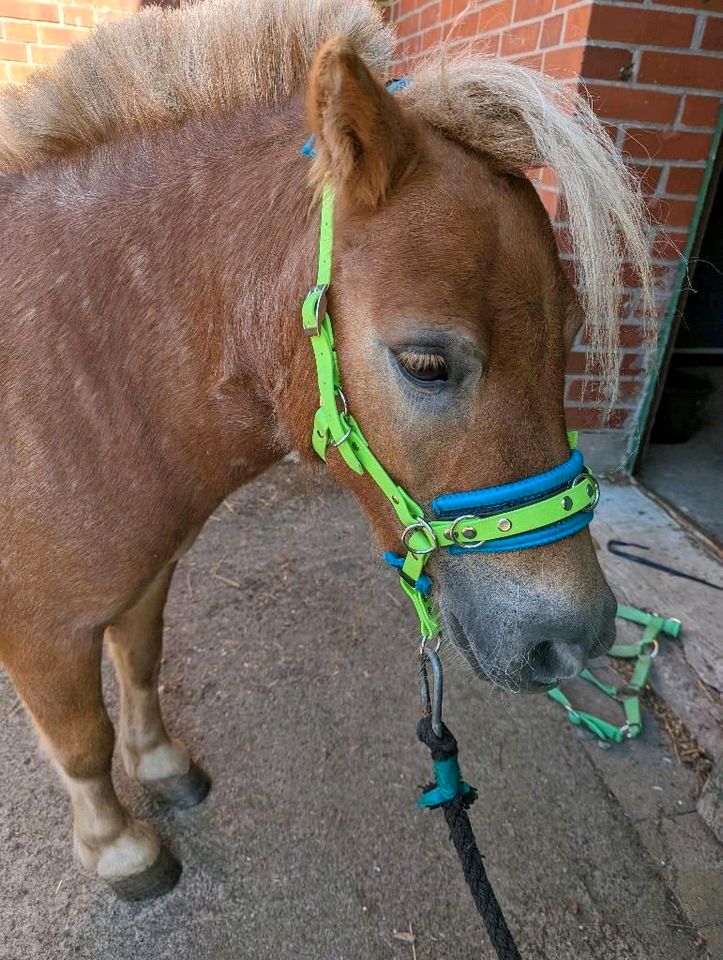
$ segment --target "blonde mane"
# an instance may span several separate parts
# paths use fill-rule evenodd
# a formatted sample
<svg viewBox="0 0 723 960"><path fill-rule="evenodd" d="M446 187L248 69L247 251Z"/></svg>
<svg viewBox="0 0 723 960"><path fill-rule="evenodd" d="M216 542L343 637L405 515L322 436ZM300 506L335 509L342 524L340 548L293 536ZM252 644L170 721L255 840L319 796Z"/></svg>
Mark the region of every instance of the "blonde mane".
<svg viewBox="0 0 723 960"><path fill-rule="evenodd" d="M324 41L338 35L349 36L358 52L377 75L386 76L392 60L394 37L372 0L208 0L184 5L179 9L145 8L132 17L99 25L86 42L72 45L54 68L34 75L23 87L9 87L0 93L0 171L30 169L53 157L82 152L138 131L150 131L198 117L224 113L250 101L274 103L301 90L315 54Z"/></svg>
<svg viewBox="0 0 723 960"><path fill-rule="evenodd" d="M0 95L0 171L27 171L51 159L86 151L139 131L150 131L195 117L226 112L248 101L275 102L301 91L316 50L328 37L347 35L373 71L382 78L389 77L395 39L372 0L208 0L170 11L151 6L135 16L98 27L87 42L72 46L54 68L33 77L23 87L6 89ZM567 85L534 71L506 62L475 55L457 61L429 63L417 69L401 97L422 119L448 137L493 158L516 174L544 165L554 171L565 199L572 247L579 275L579 294L586 317L597 372L601 372L611 406L617 390L619 317L623 266L628 263L639 278L641 315L651 321L655 306L645 210L638 187L586 100Z"/></svg>

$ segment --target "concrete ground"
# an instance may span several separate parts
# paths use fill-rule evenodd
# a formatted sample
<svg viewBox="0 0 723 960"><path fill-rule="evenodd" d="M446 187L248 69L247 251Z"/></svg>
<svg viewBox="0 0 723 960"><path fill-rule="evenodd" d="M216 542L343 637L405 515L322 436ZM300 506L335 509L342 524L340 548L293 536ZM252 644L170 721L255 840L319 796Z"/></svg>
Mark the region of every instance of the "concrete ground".
<svg viewBox="0 0 723 960"><path fill-rule="evenodd" d="M414 737L417 703L414 621L392 573L375 560L356 506L334 486L311 489L297 468L284 463L221 507L179 569L168 608L163 700L171 731L186 741L214 778L214 791L200 808L180 813L161 808L118 773L119 793L136 813L153 821L185 865L181 883L167 898L145 905L122 904L71 861L71 826L63 790L43 760L7 679L0 683L0 952L2 960L382 960L476 960L491 957L439 813L415 809L416 786L429 780L429 757ZM694 923L669 888L669 846L699 851L701 864L715 864L715 848L694 811L688 775L651 719L641 740L604 755L580 735L546 697L514 698L482 686L447 652L445 717L459 739L464 776L481 791L471 816L488 869L525 960L688 960L706 955L698 929L712 931L720 919L706 897L709 873L697 873L703 910ZM622 804L609 783L622 778L628 799ZM417 938L413 945L393 936L411 925Z"/></svg>

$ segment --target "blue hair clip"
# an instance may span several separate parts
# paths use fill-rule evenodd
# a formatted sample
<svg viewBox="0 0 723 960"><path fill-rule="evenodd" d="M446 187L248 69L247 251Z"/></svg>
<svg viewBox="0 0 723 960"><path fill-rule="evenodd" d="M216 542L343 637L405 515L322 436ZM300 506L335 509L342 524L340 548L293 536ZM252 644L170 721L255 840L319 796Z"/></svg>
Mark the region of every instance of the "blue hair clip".
<svg viewBox="0 0 723 960"><path fill-rule="evenodd" d="M315 142L316 138L314 134L311 134L305 143L299 150L301 154L307 157L312 158L316 157Z"/></svg>

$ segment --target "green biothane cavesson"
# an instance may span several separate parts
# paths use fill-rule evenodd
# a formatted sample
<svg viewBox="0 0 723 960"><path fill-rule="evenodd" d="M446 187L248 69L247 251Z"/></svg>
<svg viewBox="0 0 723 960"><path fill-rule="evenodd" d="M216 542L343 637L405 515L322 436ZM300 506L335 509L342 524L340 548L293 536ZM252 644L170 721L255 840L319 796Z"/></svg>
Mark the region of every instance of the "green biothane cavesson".
<svg viewBox="0 0 723 960"><path fill-rule="evenodd" d="M400 586L410 598L419 617L422 638L429 640L440 634L439 616L435 603L419 584L426 564L436 549L479 549L482 545L550 528L579 514L591 515L599 497L599 487L593 475L585 469L566 489L491 515L475 516L468 511L450 519L425 518L423 510L407 492L394 481L372 452L357 422L348 410L342 387L338 356L335 349L332 323L327 310L327 294L331 280L333 241L334 191L327 184L322 195L317 284L308 293L302 307L303 331L310 339L315 359L320 403L314 419L312 441L313 448L322 460L327 460L328 447L335 447L350 469L360 475L368 474L389 502L402 526L401 539L406 552L400 571ZM576 446L576 434L569 434L571 446Z"/></svg>

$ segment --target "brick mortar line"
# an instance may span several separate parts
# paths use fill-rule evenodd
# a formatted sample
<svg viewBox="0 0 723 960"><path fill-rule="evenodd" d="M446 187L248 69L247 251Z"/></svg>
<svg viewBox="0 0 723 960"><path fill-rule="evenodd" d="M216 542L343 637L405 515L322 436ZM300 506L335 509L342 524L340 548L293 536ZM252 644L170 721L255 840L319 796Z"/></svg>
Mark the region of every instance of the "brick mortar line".
<svg viewBox="0 0 723 960"><path fill-rule="evenodd" d="M605 409L608 401L603 396L596 401L590 401L574 400L570 398L565 398L564 402L566 409L591 410L596 410ZM633 401L616 402L612 409L614 411L630 411L637 409L638 401L638 397Z"/></svg>
<svg viewBox="0 0 723 960"><path fill-rule="evenodd" d="M693 50L689 47L666 47L657 45L643 44L632 42L607 40L603 42L596 41L594 37L587 37L585 45L594 47L598 49L602 47L609 49L620 49L629 50L631 46L635 48L635 52L641 53L650 52L668 54L675 56L691 56L708 59L714 62L723 59L722 51L710 50ZM576 46L579 41L571 41L560 46Z"/></svg>
<svg viewBox="0 0 723 960"><path fill-rule="evenodd" d="M712 128L687 127L681 130L671 130L670 124L659 124L655 126L640 127L627 121L616 123L611 121L625 133L630 133L631 130L650 130L654 133L672 132L677 133L712 133ZM692 167L697 170L705 170L708 160L667 160L651 157L645 162L651 167L673 167L677 169L685 167ZM624 157L627 166L640 166L641 161L633 157Z"/></svg>
<svg viewBox="0 0 723 960"><path fill-rule="evenodd" d="M666 240L670 240L673 247L674 235L680 234L682 239L688 235L690 229L686 227L667 227L663 225L650 224L655 235L649 238L652 246ZM661 262L654 264L661 266L679 263L686 258L680 252L668 258L655 258ZM558 255L563 262L573 262L577 259L573 254L562 251ZM676 196L671 198L652 196L646 199L666 202L670 199L674 200L681 199ZM568 230L568 225L561 228L553 225L553 230L557 232L561 229ZM697 199L697 195L691 195L691 200L685 202L693 202Z"/></svg>
<svg viewBox="0 0 723 960"><path fill-rule="evenodd" d="M571 350L572 353L588 355L592 357L596 357L604 355L605 351L601 350L595 350L589 345L585 345L580 343L576 343ZM631 347L619 346L618 351L621 358L623 355L646 356L648 352L647 348L640 346ZM569 374L573 376L579 376L579 374ZM636 376L633 374L626 374L629 376Z"/></svg>
<svg viewBox="0 0 723 960"><path fill-rule="evenodd" d="M493 32L505 29L520 27L535 23L541 24L556 16L562 16L566 23L568 13L593 6L591 0L582 0L567 6L561 10L553 10L546 14L517 21L509 21L487 32ZM440 27L457 25L464 20L464 13L462 16L440 19L414 32L411 36L420 35L427 31ZM393 19L390 24L396 28L402 26L406 20L410 20L439 1L435 0L432 3L411 12L398 19ZM480 32L470 36L457 38L461 41L470 41L480 36ZM481 16L485 8L481 8L478 12ZM470 13L475 13L472 9Z"/></svg>
<svg viewBox="0 0 723 960"><path fill-rule="evenodd" d="M631 166L638 167L644 164L649 168L657 168L686 169L705 170L707 164L707 160L682 160L678 159L672 160L654 158L642 159L644 158L625 157L626 166ZM544 190L559 192L559 186L542 184ZM560 221L554 220L553 225L565 226L570 221ZM668 130L668 127L664 127L663 130ZM628 128L623 132L629 132ZM656 128L653 132L659 132ZM679 227L674 229L684 229ZM536 184L540 181L534 181ZM682 132L690 132L686 130Z"/></svg>
<svg viewBox="0 0 723 960"><path fill-rule="evenodd" d="M634 84L623 89L637 90L645 92L658 92L681 96L704 96L712 99L716 98L720 99L723 91L697 87L674 87L669 85L635 82ZM622 89L619 81L594 78L579 78L586 86L593 85L608 87L612 89Z"/></svg>
<svg viewBox="0 0 723 960"><path fill-rule="evenodd" d="M654 302L661 306L665 304L670 297L670 290L661 288L657 288L654 297ZM641 292L640 287L623 287L621 290L622 295L637 299L638 301ZM640 318L632 317L625 321L627 324L642 325L642 321Z"/></svg>
<svg viewBox="0 0 723 960"><path fill-rule="evenodd" d="M498 36L505 32L511 31L517 28L536 24L542 25L547 18L533 18L526 21L504 23L497 26L492 26L485 30L481 30L474 34L466 36L459 36L447 41L451 44L472 43L476 40L491 36ZM405 34L403 38L409 38L417 36L422 36L440 27L453 26L453 21L445 21L441 23L435 23L419 29L410 34ZM583 45L585 37L577 41L571 41L572 44ZM564 24L561 32L564 33Z"/></svg>
<svg viewBox="0 0 723 960"><path fill-rule="evenodd" d="M621 40L600 39L587 35L578 39L559 42L553 45L544 47L536 47L527 52L528 55L544 52L581 48L605 49L630 51L638 56L644 52L661 53L682 56L700 56L713 61L721 59L722 55L720 51L689 47L676 47ZM451 47L458 46L463 44L470 45L476 41L502 37L520 26L535 24L543 24L546 18L539 18L517 23L509 23L481 31L471 36L453 38L445 37L444 42ZM443 23L437 23L397 37L400 43L417 38L421 38L442 26L448 25L448 20ZM643 84L633 80L631 86L658 86L654 84ZM560 34L564 35L564 24ZM508 54L505 59L514 55Z"/></svg>
<svg viewBox="0 0 723 960"><path fill-rule="evenodd" d="M613 125L626 132L634 129L654 132L707 134L712 134L715 130L714 126L709 127L678 123L675 120L667 123L655 121L633 120L606 116L601 118L605 124ZM668 160L663 159L655 162L667 164L699 165L705 167L706 160L701 161L693 160L688 161L676 158Z"/></svg>
<svg viewBox="0 0 723 960"><path fill-rule="evenodd" d="M674 259L666 260L659 258L651 258L652 265L656 267L662 267L666 268L666 281L673 272L667 268L677 267L681 262L686 263L686 258L679 254ZM660 285L662 277L656 279L656 285L658 289L660 296L656 297L656 302L662 302L669 294L669 289L665 286ZM574 264L577 260L571 253L559 252L559 258L562 262ZM631 291L640 292L640 287L633 288L622 288L623 293ZM624 261L627 266L635 267L630 261Z"/></svg>
<svg viewBox="0 0 723 960"><path fill-rule="evenodd" d="M691 49L701 53L702 49L701 45L708 19L703 13L699 13L696 20L691 41Z"/></svg>
<svg viewBox="0 0 723 960"><path fill-rule="evenodd" d="M714 99L720 99L722 91L711 88L676 86L636 81L621 85L621 81L580 75L571 76L558 76L557 79L568 79L572 82L578 82L586 86L592 85L607 86L615 89L638 90L645 92L656 92L682 96L702 96ZM584 42L573 41L551 47L538 48L501 55L496 58L512 61L516 59L560 51L582 49L583 55L587 46ZM475 36L474 40L487 40L503 36L504 31L495 31L488 34ZM705 57L715 63L723 59L719 53L707 53ZM426 52L421 51L406 58L413 60L422 57ZM449 43L450 47L461 44L461 40ZM416 34L403 39L410 40L423 34ZM621 44L613 49L628 49L625 45ZM678 55L681 51L676 49L667 51ZM711 128L692 128L699 130L703 129L714 130ZM643 122L638 121L638 126Z"/></svg>
<svg viewBox="0 0 723 960"><path fill-rule="evenodd" d="M694 49L690 47L675 47L632 41L605 39L600 39L588 35L585 40L587 46L592 46L597 49L622 49L629 50L634 47L633 52L653 52L711 57L713 59L720 59L723 55L721 51L705 49ZM581 41L570 41L570 43L577 43Z"/></svg>
<svg viewBox="0 0 723 960"><path fill-rule="evenodd" d="M7 23L13 25L21 25L19 24L36 26L39 28L51 26L51 27L66 26L66 25L56 22L33 20L23 20L5 17L0 21L4 24ZM7 41L11 43L16 41Z"/></svg>
<svg viewBox="0 0 723 960"><path fill-rule="evenodd" d="M673 122L675 127L684 126L682 122L682 118L686 108L687 104L687 96L683 97L682 96L677 110L675 118Z"/></svg>
<svg viewBox="0 0 723 960"><path fill-rule="evenodd" d="M641 4L632 0L616 0L613 2L603 2L598 5L611 9L615 9L619 8L640 11L641 9L647 11L676 13L689 16L696 16L701 15L705 17L719 18L723 17L723 11L705 10L700 10L696 11L692 8L676 6L668 4L652 2ZM593 0L590 0L590 5L592 5Z"/></svg>
<svg viewBox="0 0 723 960"><path fill-rule="evenodd" d="M620 374L619 381L631 384L641 382L641 377L637 374L624 373L626 374ZM580 373L573 373L567 372L564 374L566 381L571 382L575 380L584 378L584 374ZM590 382L603 382L602 374L594 373L589 376ZM584 349L581 351L576 352L585 352Z"/></svg>
<svg viewBox="0 0 723 960"><path fill-rule="evenodd" d="M664 259L655 257L650 259L653 266L676 267L681 263L687 263L688 261L681 254L671 259Z"/></svg>
<svg viewBox="0 0 723 960"><path fill-rule="evenodd" d="M628 132L632 130L667 133L714 134L715 127L695 127L688 125L676 124L674 120L669 123L664 123L649 121L618 119L611 117L603 117L605 124L614 125L624 132ZM669 160L662 159L655 162L662 164L681 164L684 166L693 165L705 166L705 161L688 161L677 158ZM652 163L656 158L651 158Z"/></svg>
<svg viewBox="0 0 723 960"><path fill-rule="evenodd" d="M599 375L591 374L587 376L582 373L566 373L564 385L567 393L569 388L581 381L593 387L602 385L604 381ZM628 375L618 377L618 382L627 386L643 385L645 377L636 377ZM595 401L572 400L568 398L567 402L571 402L575 404L580 404L589 403ZM620 403L628 403L631 401L627 400Z"/></svg>
<svg viewBox="0 0 723 960"><path fill-rule="evenodd" d="M563 16L563 28L570 12L592 7L593 3L586 0L581 2L571 4L561 10L553 10L548 13L523 20L512 20L486 31L482 31L467 37L459 37L459 41L470 41L484 34L535 24L542 24L547 20L559 16ZM723 19L723 14L712 11L698 11L694 13L687 12L690 8L676 8L666 7L665 11L678 13L684 16L694 17L696 22L692 36L700 29L701 37L708 19ZM405 36L416 36L440 27L453 27L461 23L465 17L451 17L453 18L439 19ZM429 4L390 22L394 28L401 28L404 23L419 15L426 9L430 8L434 4ZM621 8L641 11L640 3L617 2L613 4L604 4L613 9ZM594 36L580 39L589 39L595 41ZM686 47L684 52L690 52L691 47ZM618 41L601 41L601 43L618 42ZM479 10L480 15L485 11ZM717 52L701 50L703 52ZM653 8L643 7L648 10Z"/></svg>

